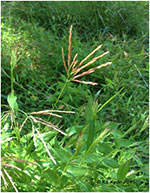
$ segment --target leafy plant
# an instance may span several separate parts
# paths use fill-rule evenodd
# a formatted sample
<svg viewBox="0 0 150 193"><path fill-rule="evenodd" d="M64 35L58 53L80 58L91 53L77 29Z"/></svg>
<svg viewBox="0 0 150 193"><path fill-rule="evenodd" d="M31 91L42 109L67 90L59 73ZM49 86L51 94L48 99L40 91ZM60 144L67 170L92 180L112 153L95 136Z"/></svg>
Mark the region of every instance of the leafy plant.
<svg viewBox="0 0 150 193"><path fill-rule="evenodd" d="M148 191L149 176L148 125L148 58L148 2L2 2L2 88L1 151L2 155L1 166L2 191L35 192L97 192L129 192ZM71 26L69 33L69 46L67 35L69 26ZM100 68L109 65L111 60L110 68ZM72 38L72 24L74 28L73 39ZM59 55L62 49L62 59ZM99 48L103 45L103 51ZM97 51L98 56L94 56Z"/></svg>

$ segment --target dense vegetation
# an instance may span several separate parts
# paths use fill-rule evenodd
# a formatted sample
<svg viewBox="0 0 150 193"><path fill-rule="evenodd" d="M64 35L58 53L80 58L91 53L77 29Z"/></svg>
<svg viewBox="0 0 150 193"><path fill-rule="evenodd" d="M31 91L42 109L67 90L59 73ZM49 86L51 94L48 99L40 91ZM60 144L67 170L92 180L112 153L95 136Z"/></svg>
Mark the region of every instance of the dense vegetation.
<svg viewBox="0 0 150 193"><path fill-rule="evenodd" d="M148 8L149 2L100 2L30 2L6 2L2 1L2 42L1 49L2 67L1 71L2 85L1 93L2 99L1 112L1 151L2 179L1 191L6 192L59 192L63 191L86 192L148 192L149 188L148 109L148 47L149 43L148 24ZM78 53L78 64L95 49L102 44L101 48L96 51L87 61L91 60L108 51L107 55L97 60L80 73L89 72L84 76L80 77L78 81L93 82L99 83L95 85L72 81L74 76L73 70L66 73L61 53L63 46L64 56L67 64L69 31L72 24L71 51L71 62L76 53ZM111 61L111 64L90 73L91 69Z"/></svg>

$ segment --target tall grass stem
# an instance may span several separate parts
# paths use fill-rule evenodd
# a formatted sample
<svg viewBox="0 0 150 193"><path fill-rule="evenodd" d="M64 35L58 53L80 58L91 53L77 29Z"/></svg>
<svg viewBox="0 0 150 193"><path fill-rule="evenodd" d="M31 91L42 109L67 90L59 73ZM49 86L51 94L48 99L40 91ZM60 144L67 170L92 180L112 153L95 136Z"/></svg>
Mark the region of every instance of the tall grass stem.
<svg viewBox="0 0 150 193"><path fill-rule="evenodd" d="M61 91L52 109L53 110L54 110L59 100L62 95L65 88L66 88L67 84L69 81L68 79L67 79L62 89L61 90ZM48 122L50 120L51 116L50 114L47 120Z"/></svg>

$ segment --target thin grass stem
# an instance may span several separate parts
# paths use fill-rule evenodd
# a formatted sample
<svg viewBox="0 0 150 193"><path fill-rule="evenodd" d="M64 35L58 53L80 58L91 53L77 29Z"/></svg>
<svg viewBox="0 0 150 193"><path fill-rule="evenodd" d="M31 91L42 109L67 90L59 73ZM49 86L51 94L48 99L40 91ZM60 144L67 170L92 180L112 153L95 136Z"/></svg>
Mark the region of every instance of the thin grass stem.
<svg viewBox="0 0 150 193"><path fill-rule="evenodd" d="M53 111L56 106L58 102L64 91L64 90L66 87L69 81L68 79L67 79L58 97L52 109ZM51 116L50 114L47 120L47 122L50 120Z"/></svg>
<svg viewBox="0 0 150 193"><path fill-rule="evenodd" d="M125 88L121 88L119 91L108 100L98 109L97 113L103 109L105 105L106 105L114 98Z"/></svg>

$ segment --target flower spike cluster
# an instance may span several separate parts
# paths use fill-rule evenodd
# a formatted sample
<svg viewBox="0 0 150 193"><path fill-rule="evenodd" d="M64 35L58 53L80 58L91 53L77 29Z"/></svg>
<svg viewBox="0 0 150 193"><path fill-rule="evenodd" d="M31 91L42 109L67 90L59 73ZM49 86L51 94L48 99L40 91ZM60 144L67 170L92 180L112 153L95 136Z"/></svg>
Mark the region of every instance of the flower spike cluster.
<svg viewBox="0 0 150 193"><path fill-rule="evenodd" d="M100 45L95 49L87 56L77 65L78 61L77 59L78 53L74 56L72 63L70 62L71 60L71 43L72 29L72 25L71 25L69 33L69 37L68 54L68 64L66 64L64 54L64 50L62 47L62 57L65 69L67 73L68 77L70 81L73 81L86 84L96 85L99 83L92 82L88 82L79 80L77 79L85 75L92 73L97 69L99 69L106 66L110 65L113 62L108 62L94 68L92 68L88 70L83 72L84 73L78 73L82 70L92 64L97 60L101 58L110 52L108 51L104 53L99 56L95 57L90 61L87 63L83 65L84 62L90 57L98 50L103 46L101 45Z"/></svg>

